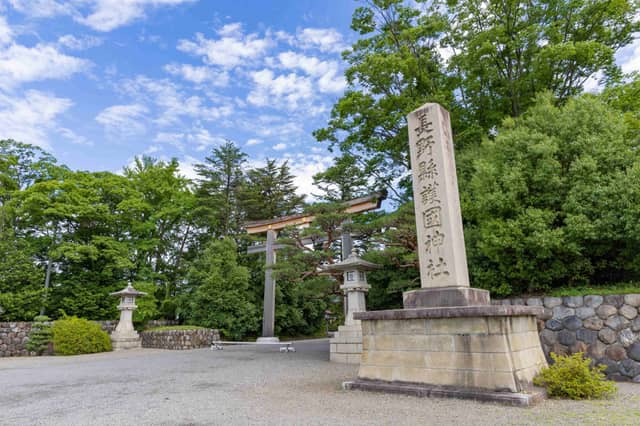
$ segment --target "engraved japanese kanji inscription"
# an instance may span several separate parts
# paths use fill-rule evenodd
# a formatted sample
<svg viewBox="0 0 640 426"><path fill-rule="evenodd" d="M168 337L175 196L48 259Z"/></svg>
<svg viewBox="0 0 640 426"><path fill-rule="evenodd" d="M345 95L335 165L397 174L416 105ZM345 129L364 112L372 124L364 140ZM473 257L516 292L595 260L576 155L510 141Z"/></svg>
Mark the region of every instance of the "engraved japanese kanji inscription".
<svg viewBox="0 0 640 426"><path fill-rule="evenodd" d="M425 288L459 286L469 287L469 283L459 198L453 145L448 111L438 104L428 103L408 115L409 137L417 231L421 280L421 287Z"/></svg>

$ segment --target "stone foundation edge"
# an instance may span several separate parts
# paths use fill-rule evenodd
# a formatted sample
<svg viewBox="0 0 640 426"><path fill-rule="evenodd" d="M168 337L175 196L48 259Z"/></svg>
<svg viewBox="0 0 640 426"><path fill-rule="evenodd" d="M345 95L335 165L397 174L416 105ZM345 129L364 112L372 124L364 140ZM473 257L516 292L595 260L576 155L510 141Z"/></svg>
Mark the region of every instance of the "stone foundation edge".
<svg viewBox="0 0 640 426"><path fill-rule="evenodd" d="M501 392L479 389L449 387L403 382L389 382L373 380L358 379L354 381L343 382L342 387L346 390L357 390L408 395L418 397L441 398L451 398L473 400L483 402L492 402L512 406L527 407L535 405L545 399L546 395L543 389L536 388L532 388L529 393L521 393Z"/></svg>

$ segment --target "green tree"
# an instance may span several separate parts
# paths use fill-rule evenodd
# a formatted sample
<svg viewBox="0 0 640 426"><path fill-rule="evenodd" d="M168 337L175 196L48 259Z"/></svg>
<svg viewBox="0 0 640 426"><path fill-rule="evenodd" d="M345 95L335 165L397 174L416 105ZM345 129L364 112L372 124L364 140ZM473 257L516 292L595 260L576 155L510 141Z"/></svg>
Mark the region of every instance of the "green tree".
<svg viewBox="0 0 640 426"><path fill-rule="evenodd" d="M240 207L239 194L244 181L243 165L246 161L246 155L232 142L228 141L224 146L212 149L212 155L205 158L205 162L194 167L199 176L196 193L197 199L198 212L209 237L237 235L240 231L242 220L242 211Z"/></svg>
<svg viewBox="0 0 640 426"><path fill-rule="evenodd" d="M372 192L368 184L368 177L359 165L356 157L347 154L335 159L333 165L324 171L313 176L313 184L323 192L318 196L323 200L333 202L343 202L366 195L368 193Z"/></svg>
<svg viewBox="0 0 640 426"><path fill-rule="evenodd" d="M395 198L402 198L403 194L395 185L397 179L404 178L400 185L408 189L407 172L410 168L405 117L409 112L428 101L438 102L448 107L454 102L450 79L446 74L442 58L437 49L447 27L446 17L434 10L425 14L401 0L372 0L354 12L351 28L361 36L343 56L349 65L345 74L348 85L346 92L333 107L327 127L314 132L316 139L330 143L330 149L339 148L341 152L356 158L365 175L374 177L374 186L389 189Z"/></svg>
<svg viewBox="0 0 640 426"><path fill-rule="evenodd" d="M248 298L249 282L249 271L237 263L237 248L234 242L229 238L211 241L197 258L193 260L187 274L179 309L181 316L190 324L205 326L219 329L224 336L235 339L257 332L259 327L259 318L256 307Z"/></svg>
<svg viewBox="0 0 640 426"><path fill-rule="evenodd" d="M472 282L476 286L487 288L500 295L545 290L554 286L584 284L601 284L638 279L640 271L636 248L640 241L639 224L640 212L640 164L636 141L629 138L623 114L588 96L569 100L564 107L555 107L552 95L544 95L521 118L505 120L494 141L486 138L476 161L467 199L463 200L463 215L468 221L465 231Z"/></svg>
<svg viewBox="0 0 640 426"><path fill-rule="evenodd" d="M278 165L276 160L266 159L266 165L260 168L250 169L247 173L247 180L240 194L241 198L241 205L248 220L270 219L299 212L303 204L304 197L296 194L296 188L293 182L294 178L286 161Z"/></svg>
<svg viewBox="0 0 640 426"><path fill-rule="evenodd" d="M487 130L499 124L505 116L518 117L533 103L537 93L551 91L559 102L563 102L580 93L586 80L601 70L608 78L618 78L620 73L614 58L615 52L632 41L634 32L639 29L635 16L639 5L633 0L562 0L540 1L505 0L447 1L450 25L443 43L453 54L448 67L458 78L457 88L462 106L461 112L469 122Z"/></svg>

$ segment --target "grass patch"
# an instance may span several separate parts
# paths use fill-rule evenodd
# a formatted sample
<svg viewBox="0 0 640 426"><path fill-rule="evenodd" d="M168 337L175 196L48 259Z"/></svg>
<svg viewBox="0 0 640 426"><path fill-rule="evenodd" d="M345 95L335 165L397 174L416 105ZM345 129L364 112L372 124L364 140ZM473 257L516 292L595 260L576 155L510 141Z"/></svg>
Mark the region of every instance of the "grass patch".
<svg viewBox="0 0 640 426"><path fill-rule="evenodd" d="M554 289L544 295L553 297L568 296L600 295L623 294L636 293L640 293L640 283L619 283L621 284L616 284L604 286L593 286L571 287L562 287Z"/></svg>
<svg viewBox="0 0 640 426"><path fill-rule="evenodd" d="M149 328L144 331L162 331L183 330L189 330L206 329L206 327L197 326L193 325L177 325L173 326L161 326Z"/></svg>

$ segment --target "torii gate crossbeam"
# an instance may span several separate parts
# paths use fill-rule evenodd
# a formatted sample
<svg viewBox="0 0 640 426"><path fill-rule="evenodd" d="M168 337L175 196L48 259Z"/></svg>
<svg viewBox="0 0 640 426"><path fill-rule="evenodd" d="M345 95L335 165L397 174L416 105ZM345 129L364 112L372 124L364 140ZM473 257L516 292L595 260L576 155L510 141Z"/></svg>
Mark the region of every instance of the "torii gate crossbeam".
<svg viewBox="0 0 640 426"><path fill-rule="evenodd" d="M315 219L315 215L305 214L297 214L279 218L248 222L244 225L248 234L257 234L266 232L267 236L265 247L251 247L246 251L250 254L264 251L266 255L265 270L265 280L262 335L257 342L267 342L279 340L274 336L275 316L275 281L272 272L275 261L275 250L282 247L276 241L278 231L290 226L300 226L310 223ZM387 196L383 193L376 193L348 201L344 213L361 213L379 208L382 202ZM342 249L343 259L348 256L352 248L351 234L347 232L342 234Z"/></svg>

